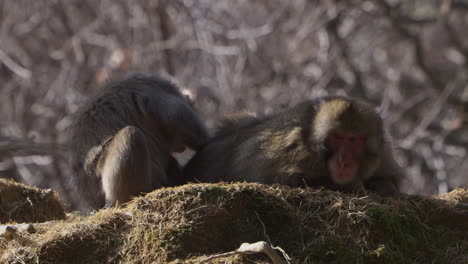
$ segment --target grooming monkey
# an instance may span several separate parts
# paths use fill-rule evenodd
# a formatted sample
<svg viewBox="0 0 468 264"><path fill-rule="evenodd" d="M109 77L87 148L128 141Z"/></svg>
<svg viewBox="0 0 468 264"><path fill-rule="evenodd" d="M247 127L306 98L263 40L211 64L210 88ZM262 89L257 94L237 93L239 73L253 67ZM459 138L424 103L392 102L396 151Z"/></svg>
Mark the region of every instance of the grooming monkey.
<svg viewBox="0 0 468 264"><path fill-rule="evenodd" d="M160 187L179 185L185 183L180 166L171 153L184 151L186 147L198 150L208 141L208 135L204 126L189 102L174 85L164 79L140 73L135 73L122 80L109 84L78 111L74 118L71 128L72 165L75 183L88 206L94 209L125 203L132 197L144 192L148 192Z"/></svg>
<svg viewBox="0 0 468 264"><path fill-rule="evenodd" d="M187 178L191 181L209 182L226 181L242 181L266 183L276 183L294 186L323 186L334 190L357 191L364 187L378 192L384 195L395 195L399 193L398 187L402 174L393 157L389 136L385 134L381 118L371 107L361 102L343 97L326 97L321 99L302 103L283 112L262 118L258 118L251 114L237 115L224 121L216 136L194 156L184 169Z"/></svg>

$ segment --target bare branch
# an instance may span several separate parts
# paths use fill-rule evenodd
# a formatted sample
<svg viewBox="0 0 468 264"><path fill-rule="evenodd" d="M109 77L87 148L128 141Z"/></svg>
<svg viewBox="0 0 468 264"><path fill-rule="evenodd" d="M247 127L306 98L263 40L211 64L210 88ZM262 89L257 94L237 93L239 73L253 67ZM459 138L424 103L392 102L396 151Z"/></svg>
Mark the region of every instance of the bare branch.
<svg viewBox="0 0 468 264"><path fill-rule="evenodd" d="M31 71L21 66L12 59L4 52L0 48L0 61L9 69L14 73L21 77L22 78L26 79L30 79L32 75Z"/></svg>

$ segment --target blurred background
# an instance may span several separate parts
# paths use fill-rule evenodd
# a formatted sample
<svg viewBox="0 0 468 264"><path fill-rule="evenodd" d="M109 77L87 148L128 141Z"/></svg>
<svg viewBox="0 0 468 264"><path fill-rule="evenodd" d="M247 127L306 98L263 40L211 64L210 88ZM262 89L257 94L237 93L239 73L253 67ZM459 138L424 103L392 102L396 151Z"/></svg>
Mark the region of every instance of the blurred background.
<svg viewBox="0 0 468 264"><path fill-rule="evenodd" d="M193 94L198 108L210 129L215 128L218 119L228 113L244 109L261 113L269 113L281 110L306 99L327 95L347 95L367 100L379 110L394 138L397 161L408 172L403 186L406 193L428 195L444 193L460 186L468 187L468 162L466 153L468 142L468 0L372 0L368 1L244 0L233 1L223 0L139 0L1 0L0 7L0 176L44 188L54 188L73 209L76 195L68 182L71 175L68 159L69 149L66 144L66 130L70 123L70 115L108 79L118 78L132 71L142 71L161 75L190 90Z"/></svg>

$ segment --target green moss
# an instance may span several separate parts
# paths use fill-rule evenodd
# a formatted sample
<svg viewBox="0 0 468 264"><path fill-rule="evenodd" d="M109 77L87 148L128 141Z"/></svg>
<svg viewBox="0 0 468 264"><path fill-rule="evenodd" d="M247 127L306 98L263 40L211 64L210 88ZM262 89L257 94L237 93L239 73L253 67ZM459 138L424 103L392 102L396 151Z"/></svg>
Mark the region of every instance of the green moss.
<svg viewBox="0 0 468 264"><path fill-rule="evenodd" d="M356 250L344 241L339 237L334 235L330 235L317 241L317 243L309 244L307 249L301 252L294 252L300 255L300 259L309 259L313 263L363 263L362 253Z"/></svg>
<svg viewBox="0 0 468 264"><path fill-rule="evenodd" d="M430 231L419 218L415 208L410 205L406 205L399 208L383 207L376 206L368 209L366 213L369 217L369 221L371 232L378 235L373 237L374 242L382 245L377 250L372 251L370 255L378 257L390 262L401 263L413 263L421 253L419 249L429 246L427 238L430 234Z"/></svg>
<svg viewBox="0 0 468 264"><path fill-rule="evenodd" d="M192 248L191 244L193 231L193 225L185 223L181 225L176 229L172 230L163 237L161 237L161 243L162 247L168 254L168 259L174 259L187 256Z"/></svg>
<svg viewBox="0 0 468 264"><path fill-rule="evenodd" d="M227 198L224 196L229 195L229 194L226 189L221 187L215 186L211 187L204 190L203 189L202 195L203 199L207 202L219 199L220 198Z"/></svg>
<svg viewBox="0 0 468 264"><path fill-rule="evenodd" d="M287 251L297 246L295 242L301 239L301 227L298 219L284 201L275 196L262 194L257 192L252 194L253 198L251 209L255 215L255 219L252 220L256 225L257 230L263 234L259 237L263 240L266 239L263 233L269 234L269 236L273 243L280 246Z"/></svg>

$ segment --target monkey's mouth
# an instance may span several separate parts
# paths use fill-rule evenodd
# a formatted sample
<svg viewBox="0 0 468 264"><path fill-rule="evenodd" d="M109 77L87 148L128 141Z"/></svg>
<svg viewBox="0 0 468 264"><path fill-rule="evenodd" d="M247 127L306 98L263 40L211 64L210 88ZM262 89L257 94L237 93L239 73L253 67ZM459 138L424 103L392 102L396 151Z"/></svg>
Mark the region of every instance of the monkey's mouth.
<svg viewBox="0 0 468 264"><path fill-rule="evenodd" d="M356 173L356 169L355 168L351 168L347 167L349 168L339 168L331 169L331 174L333 181L337 184L343 185L352 182Z"/></svg>
<svg viewBox="0 0 468 264"><path fill-rule="evenodd" d="M349 180L353 178L353 173L351 172L341 172L343 173L339 173L336 177L337 179L341 181L345 181Z"/></svg>

